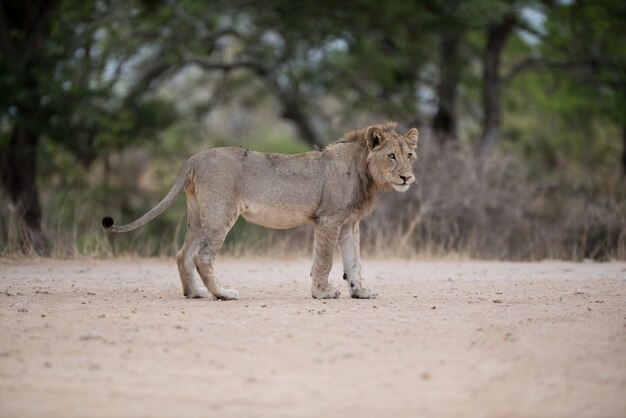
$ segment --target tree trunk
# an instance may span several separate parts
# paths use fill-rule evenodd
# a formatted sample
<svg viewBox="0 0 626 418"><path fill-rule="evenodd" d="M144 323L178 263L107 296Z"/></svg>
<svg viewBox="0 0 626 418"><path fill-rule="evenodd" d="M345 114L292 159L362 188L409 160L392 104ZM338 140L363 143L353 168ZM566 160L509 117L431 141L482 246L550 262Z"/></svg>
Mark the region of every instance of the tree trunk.
<svg viewBox="0 0 626 418"><path fill-rule="evenodd" d="M301 139L314 148L324 148L324 144L320 140L302 106L298 98L297 92L293 92L288 89L281 86L265 68L257 65L253 65L252 70L267 83L268 86L282 105L283 109L280 116L291 121L295 124L299 135Z"/></svg>
<svg viewBox="0 0 626 418"><path fill-rule="evenodd" d="M477 155L486 155L490 154L501 137L501 91L502 81L500 75L500 64L501 54L508 38L512 32L515 24L515 18L512 16L506 16L499 24L492 25L488 28L487 41L483 65L483 129L481 137L476 149Z"/></svg>
<svg viewBox="0 0 626 418"><path fill-rule="evenodd" d="M438 87L438 109L433 121L433 129L437 137L443 142L457 139L456 107L457 89L461 73L460 52L460 44L462 37L462 33L452 31L443 35L440 46L440 72L441 80Z"/></svg>
<svg viewBox="0 0 626 418"><path fill-rule="evenodd" d="M626 125L625 125L623 126L622 127L622 147L621 164L622 172L625 178L626 176Z"/></svg>
<svg viewBox="0 0 626 418"><path fill-rule="evenodd" d="M3 155L0 164L2 184L14 204L18 217L19 229L22 251L26 254L48 255L50 250L46 236L42 227L42 217L36 182L37 169L36 164L37 145L39 141L39 134L28 128L27 124L19 124L13 129L7 152ZM28 118L29 112L25 109L20 109L21 116Z"/></svg>
<svg viewBox="0 0 626 418"><path fill-rule="evenodd" d="M284 107L281 115L282 117L291 121L296 125L298 132L301 138L312 147L321 149L325 146L320 141L311 124L308 118L305 114L297 100L293 99L287 99L289 98L281 97Z"/></svg>
<svg viewBox="0 0 626 418"><path fill-rule="evenodd" d="M45 57L45 48L49 35L51 14L58 4L57 0L24 0L20 2L8 2L0 4L0 51L3 55L5 76L12 77L16 86L3 101L8 104L7 108L13 108L16 112L9 120L11 131L8 146L0 157L0 180L15 208L18 216L22 251L29 254L49 255L49 247L42 225L42 215L36 183L37 167L37 149L42 129L46 122L46 112L41 104L41 72L49 67Z"/></svg>

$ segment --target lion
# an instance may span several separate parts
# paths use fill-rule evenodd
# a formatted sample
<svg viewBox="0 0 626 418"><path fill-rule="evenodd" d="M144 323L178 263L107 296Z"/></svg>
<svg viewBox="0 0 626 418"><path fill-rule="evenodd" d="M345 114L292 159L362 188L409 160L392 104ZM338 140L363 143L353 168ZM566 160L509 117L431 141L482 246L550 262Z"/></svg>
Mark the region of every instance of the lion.
<svg viewBox="0 0 626 418"><path fill-rule="evenodd" d="M394 190L404 192L416 181L413 172L419 132L414 127L403 135L396 133L396 124L391 122L350 132L321 150L295 154L261 153L237 147L212 148L198 153L186 161L169 193L153 208L138 219L126 225L115 225L112 217L103 217L102 224L106 231L118 233L130 231L142 226L164 212L173 202L181 190L185 190L187 207L187 230L183 245L176 258L184 295L188 298L239 299L238 290L222 288L214 274L214 262L227 234L241 214L248 222L269 228L286 229L305 224L314 224L314 249L311 276L312 281L311 296L317 299L338 298L341 292L327 281L332 266L334 247L338 245L343 261L344 278L348 284L349 295L353 298L375 298L378 294L370 287L364 286L361 274L359 222L372 211L374 197L379 193ZM199 285L194 278L194 267L199 274L204 286Z"/></svg>

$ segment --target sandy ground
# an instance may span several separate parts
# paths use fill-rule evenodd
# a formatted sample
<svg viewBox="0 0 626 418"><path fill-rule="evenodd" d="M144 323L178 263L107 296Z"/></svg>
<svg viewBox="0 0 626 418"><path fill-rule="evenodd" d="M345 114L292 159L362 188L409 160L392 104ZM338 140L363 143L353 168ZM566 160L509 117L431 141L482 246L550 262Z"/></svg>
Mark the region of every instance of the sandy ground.
<svg viewBox="0 0 626 418"><path fill-rule="evenodd" d="M5 417L174 417L380 417L626 417L626 263L500 263L469 261L365 261L364 272L381 296L376 300L350 300L337 263L331 277L343 287L341 299L324 301L309 298L308 261L222 259L217 268L223 284L239 289L242 300L229 302L183 299L174 260L0 260L0 416Z"/></svg>

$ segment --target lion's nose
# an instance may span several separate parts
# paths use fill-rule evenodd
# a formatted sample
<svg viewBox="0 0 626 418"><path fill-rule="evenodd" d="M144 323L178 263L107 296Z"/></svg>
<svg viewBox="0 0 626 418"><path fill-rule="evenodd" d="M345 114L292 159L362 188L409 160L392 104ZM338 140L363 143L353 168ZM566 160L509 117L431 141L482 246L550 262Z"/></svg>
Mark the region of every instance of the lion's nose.
<svg viewBox="0 0 626 418"><path fill-rule="evenodd" d="M402 184L406 184L410 179L412 179L413 176L412 175L406 176L401 175L399 176L403 181L404 183Z"/></svg>

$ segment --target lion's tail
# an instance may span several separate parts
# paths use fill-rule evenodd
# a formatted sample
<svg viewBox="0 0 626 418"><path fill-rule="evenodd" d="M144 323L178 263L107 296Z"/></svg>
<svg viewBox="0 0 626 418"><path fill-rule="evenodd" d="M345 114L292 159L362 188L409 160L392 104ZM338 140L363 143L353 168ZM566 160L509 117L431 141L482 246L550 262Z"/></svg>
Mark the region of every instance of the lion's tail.
<svg viewBox="0 0 626 418"><path fill-rule="evenodd" d="M165 197L154 207L152 209L136 220L126 225L114 225L114 221L112 217L107 216L102 219L102 225L105 230L109 232L114 232L118 233L131 231L144 225L164 212L174 201L177 196L184 187L190 172L191 172L191 162L190 160L185 163L178 176L175 183Z"/></svg>

